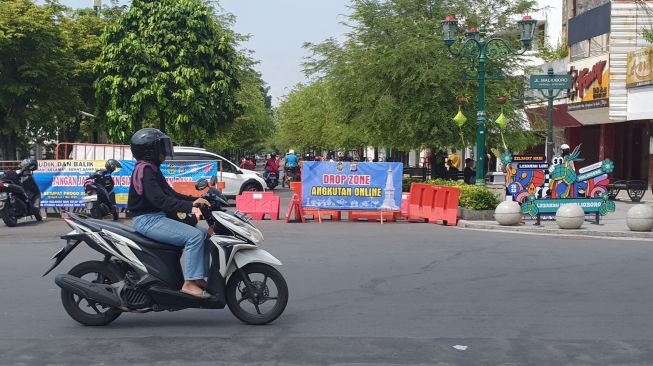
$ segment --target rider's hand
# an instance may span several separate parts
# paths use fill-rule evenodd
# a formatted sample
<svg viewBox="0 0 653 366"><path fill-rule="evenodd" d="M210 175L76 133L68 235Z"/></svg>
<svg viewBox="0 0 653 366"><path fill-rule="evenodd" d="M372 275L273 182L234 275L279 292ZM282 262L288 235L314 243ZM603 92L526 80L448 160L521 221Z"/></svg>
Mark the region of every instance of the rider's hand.
<svg viewBox="0 0 653 366"><path fill-rule="evenodd" d="M210 204L206 199L202 198L198 198L193 202L193 206L197 207L204 206L210 206Z"/></svg>

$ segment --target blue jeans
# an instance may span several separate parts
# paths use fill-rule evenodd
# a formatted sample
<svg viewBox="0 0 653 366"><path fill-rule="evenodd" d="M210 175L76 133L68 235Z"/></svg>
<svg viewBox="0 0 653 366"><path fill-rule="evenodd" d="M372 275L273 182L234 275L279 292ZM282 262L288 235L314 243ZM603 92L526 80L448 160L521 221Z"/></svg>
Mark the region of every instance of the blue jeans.
<svg viewBox="0 0 653 366"><path fill-rule="evenodd" d="M180 247L184 247L184 276L185 280L194 280L201 279L208 277L209 263L210 243L207 243L208 229L199 226L193 227L188 225L166 217L165 212L157 212L155 213L145 214L134 217L133 222L134 229L143 235L155 241Z"/></svg>

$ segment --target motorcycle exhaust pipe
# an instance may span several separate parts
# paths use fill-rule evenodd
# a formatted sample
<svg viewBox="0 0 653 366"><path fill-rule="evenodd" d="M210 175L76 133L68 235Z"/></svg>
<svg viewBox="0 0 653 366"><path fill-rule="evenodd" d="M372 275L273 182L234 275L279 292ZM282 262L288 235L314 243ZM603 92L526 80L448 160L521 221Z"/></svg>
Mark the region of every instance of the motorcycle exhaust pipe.
<svg viewBox="0 0 653 366"><path fill-rule="evenodd" d="M68 274L60 274L55 277L55 283L61 288L71 292L79 296L106 306L114 307L118 307L122 306L120 299L115 294L111 285L93 283Z"/></svg>

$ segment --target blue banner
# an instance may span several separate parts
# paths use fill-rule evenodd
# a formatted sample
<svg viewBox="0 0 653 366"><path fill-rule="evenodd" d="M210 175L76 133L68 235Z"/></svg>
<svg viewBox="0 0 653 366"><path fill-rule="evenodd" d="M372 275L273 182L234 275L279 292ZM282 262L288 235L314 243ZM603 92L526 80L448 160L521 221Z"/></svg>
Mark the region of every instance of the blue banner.
<svg viewBox="0 0 653 366"><path fill-rule="evenodd" d="M104 168L105 160L88 161L72 160L44 160L39 162L39 168L33 173L42 195L41 207L85 207L81 200L85 196L84 183L89 174ZM161 169L168 183L172 185L176 182L196 182L202 178L208 179L212 176L217 175L217 161L174 161L162 163ZM131 177L136 161L132 160L120 160L121 168L112 174L118 207L126 207Z"/></svg>
<svg viewBox="0 0 653 366"><path fill-rule="evenodd" d="M386 210L399 211L401 206L403 167L401 163L334 162L303 162L302 167L302 206L306 208L316 208L334 210Z"/></svg>

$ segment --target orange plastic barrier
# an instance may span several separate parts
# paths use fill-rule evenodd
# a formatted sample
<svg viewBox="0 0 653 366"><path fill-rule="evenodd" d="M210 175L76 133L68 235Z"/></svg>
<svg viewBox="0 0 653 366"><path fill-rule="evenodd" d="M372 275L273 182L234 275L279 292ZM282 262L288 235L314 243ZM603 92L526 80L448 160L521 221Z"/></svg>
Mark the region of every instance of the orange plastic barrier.
<svg viewBox="0 0 653 366"><path fill-rule="evenodd" d="M301 205L301 200L297 194L293 194L293 196L286 212L285 218L285 222L288 223L292 221L295 222L300 222L305 223L304 212ZM294 210L294 219L290 219L292 214Z"/></svg>
<svg viewBox="0 0 653 366"><path fill-rule="evenodd" d="M290 182L290 188L294 191L295 195L296 193L299 197L301 203L302 193L302 183L300 182Z"/></svg>
<svg viewBox="0 0 653 366"><path fill-rule="evenodd" d="M280 202L280 197L275 195L271 192L250 192L246 191L236 197L236 209L251 216L255 220L263 220L266 214L272 220L279 220Z"/></svg>
<svg viewBox="0 0 653 366"><path fill-rule="evenodd" d="M402 194L402 198L400 212L400 216L404 219L408 219L409 215L408 211L409 209L409 201L410 193L403 192Z"/></svg>
<svg viewBox="0 0 653 366"><path fill-rule="evenodd" d="M348 211L348 221L358 221L361 219L365 219L370 222L380 220L382 224L384 221L391 222L395 222L400 213L395 211L360 211Z"/></svg>
<svg viewBox="0 0 653 366"><path fill-rule="evenodd" d="M410 196L408 200L408 219L413 221L424 220L433 223L440 221L449 226L453 226L457 225L457 215L460 192L459 187L452 187L436 186L418 183L413 183L411 186Z"/></svg>
<svg viewBox="0 0 653 366"><path fill-rule="evenodd" d="M208 187L202 191L198 191L194 188L196 183L192 182L174 182L172 188L177 192L181 194L193 197L199 197L208 191Z"/></svg>
<svg viewBox="0 0 653 366"><path fill-rule="evenodd" d="M408 204L408 219L412 221L418 221L426 219L423 214L423 200L425 192L431 190L432 185L425 184L421 183L412 183L410 188L410 192Z"/></svg>
<svg viewBox="0 0 653 366"><path fill-rule="evenodd" d="M429 217L429 222L434 223L438 220L441 220L445 224L449 226L457 226L457 217L460 193L460 188L456 187L438 187L439 190L435 204L436 210L433 212L435 216Z"/></svg>
<svg viewBox="0 0 653 366"><path fill-rule="evenodd" d="M329 216L331 221L341 221L341 215L342 211L338 210L329 210L307 209L303 209L304 215L308 215L312 216L312 219L321 222L324 216Z"/></svg>

